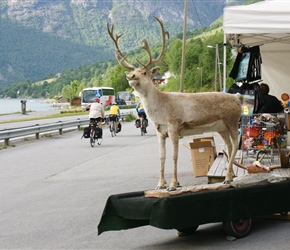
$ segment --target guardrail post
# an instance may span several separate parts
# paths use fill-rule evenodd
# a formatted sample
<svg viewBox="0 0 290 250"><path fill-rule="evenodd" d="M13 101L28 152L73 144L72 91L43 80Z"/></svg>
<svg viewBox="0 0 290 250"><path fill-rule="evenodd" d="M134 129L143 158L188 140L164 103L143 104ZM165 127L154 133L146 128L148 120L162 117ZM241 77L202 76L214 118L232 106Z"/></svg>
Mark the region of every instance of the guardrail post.
<svg viewBox="0 0 290 250"><path fill-rule="evenodd" d="M35 134L35 138L38 140L39 139L39 135L40 133L39 132ZM39 124L34 125L37 126L39 126Z"/></svg>
<svg viewBox="0 0 290 250"><path fill-rule="evenodd" d="M62 135L63 133L63 129L61 127L59 130L59 135ZM60 126L63 127L63 125L62 121L60 121L58 122L62 125Z"/></svg>
<svg viewBox="0 0 290 250"><path fill-rule="evenodd" d="M77 128L79 132L80 130L81 125L78 125ZM80 121L80 118L76 119L79 121Z"/></svg>
<svg viewBox="0 0 290 250"><path fill-rule="evenodd" d="M7 139L4 139L4 144L5 146L9 146L9 138L5 138Z"/></svg>

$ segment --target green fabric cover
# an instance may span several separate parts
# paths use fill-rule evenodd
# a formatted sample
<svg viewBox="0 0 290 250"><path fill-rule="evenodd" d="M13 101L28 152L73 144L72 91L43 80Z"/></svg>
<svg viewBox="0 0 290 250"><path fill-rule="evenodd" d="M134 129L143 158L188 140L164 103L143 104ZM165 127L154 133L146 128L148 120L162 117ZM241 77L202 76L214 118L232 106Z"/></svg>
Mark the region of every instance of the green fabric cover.
<svg viewBox="0 0 290 250"><path fill-rule="evenodd" d="M108 198L98 228L98 235L106 231L128 229L148 225L163 229L180 229L189 228L198 225L209 223L241 219L252 218L256 216L261 216L290 211L290 181L284 181L279 183L267 184L247 187L233 188L222 190L207 191L196 193L185 194L161 198L144 198L144 192L137 192L113 195Z"/></svg>

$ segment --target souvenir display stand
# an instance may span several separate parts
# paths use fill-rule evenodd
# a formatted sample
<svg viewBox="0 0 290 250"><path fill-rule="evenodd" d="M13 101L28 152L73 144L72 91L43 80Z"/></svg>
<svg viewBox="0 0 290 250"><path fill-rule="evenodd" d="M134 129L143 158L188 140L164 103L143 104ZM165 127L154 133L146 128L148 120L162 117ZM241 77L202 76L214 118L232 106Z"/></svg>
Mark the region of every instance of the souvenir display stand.
<svg viewBox="0 0 290 250"><path fill-rule="evenodd" d="M259 158L263 156L264 159L262 163L266 166L276 165L280 165L280 153L278 147L283 151L286 156L287 152L287 128L288 118L287 114L283 113L276 114L258 114L250 116L243 116L241 122L241 148L243 155L243 165L247 165L251 164L255 160L259 160ZM254 155L254 159L252 159Z"/></svg>

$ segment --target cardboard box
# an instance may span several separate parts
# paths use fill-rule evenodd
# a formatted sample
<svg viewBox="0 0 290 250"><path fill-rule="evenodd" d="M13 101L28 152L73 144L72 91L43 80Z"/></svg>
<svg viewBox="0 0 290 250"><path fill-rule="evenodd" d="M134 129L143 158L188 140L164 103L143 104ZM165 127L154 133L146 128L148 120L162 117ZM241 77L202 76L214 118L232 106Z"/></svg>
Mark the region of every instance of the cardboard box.
<svg viewBox="0 0 290 250"><path fill-rule="evenodd" d="M210 141L212 142L213 154L215 159L217 156L216 147L214 137L202 137L204 138L199 138L193 139L193 142L197 143L198 142Z"/></svg>
<svg viewBox="0 0 290 250"><path fill-rule="evenodd" d="M216 157L216 149L214 143L214 139L213 137L210 137L206 138L202 138L194 139L193 142L187 143L183 145L190 149L191 153L191 157L193 172L194 177L203 176L207 176L207 174Z"/></svg>

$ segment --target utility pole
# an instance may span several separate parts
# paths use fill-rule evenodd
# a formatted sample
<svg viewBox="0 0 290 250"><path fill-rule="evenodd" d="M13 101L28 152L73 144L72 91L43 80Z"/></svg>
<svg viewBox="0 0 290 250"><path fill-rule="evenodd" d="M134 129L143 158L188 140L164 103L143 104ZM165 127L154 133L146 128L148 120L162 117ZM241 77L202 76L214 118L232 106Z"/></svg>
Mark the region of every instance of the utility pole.
<svg viewBox="0 0 290 250"><path fill-rule="evenodd" d="M217 91L217 78L219 77L220 92L221 90L222 92L222 82L221 77L222 77L221 73L220 64L219 51L218 42L215 47L210 45L207 45L208 48L214 48L215 50L215 83L214 88L215 86L215 91Z"/></svg>
<svg viewBox="0 0 290 250"><path fill-rule="evenodd" d="M182 55L181 73L180 82L180 92L184 92L184 71L185 59L186 41L186 30L187 16L187 12L188 0L185 0L184 5L184 21L183 38Z"/></svg>
<svg viewBox="0 0 290 250"><path fill-rule="evenodd" d="M219 79L220 91L222 91L222 83L221 76L222 78L221 73L220 63L221 65L220 61L219 52L218 44L216 44L217 58L217 62L216 62L218 66Z"/></svg>

